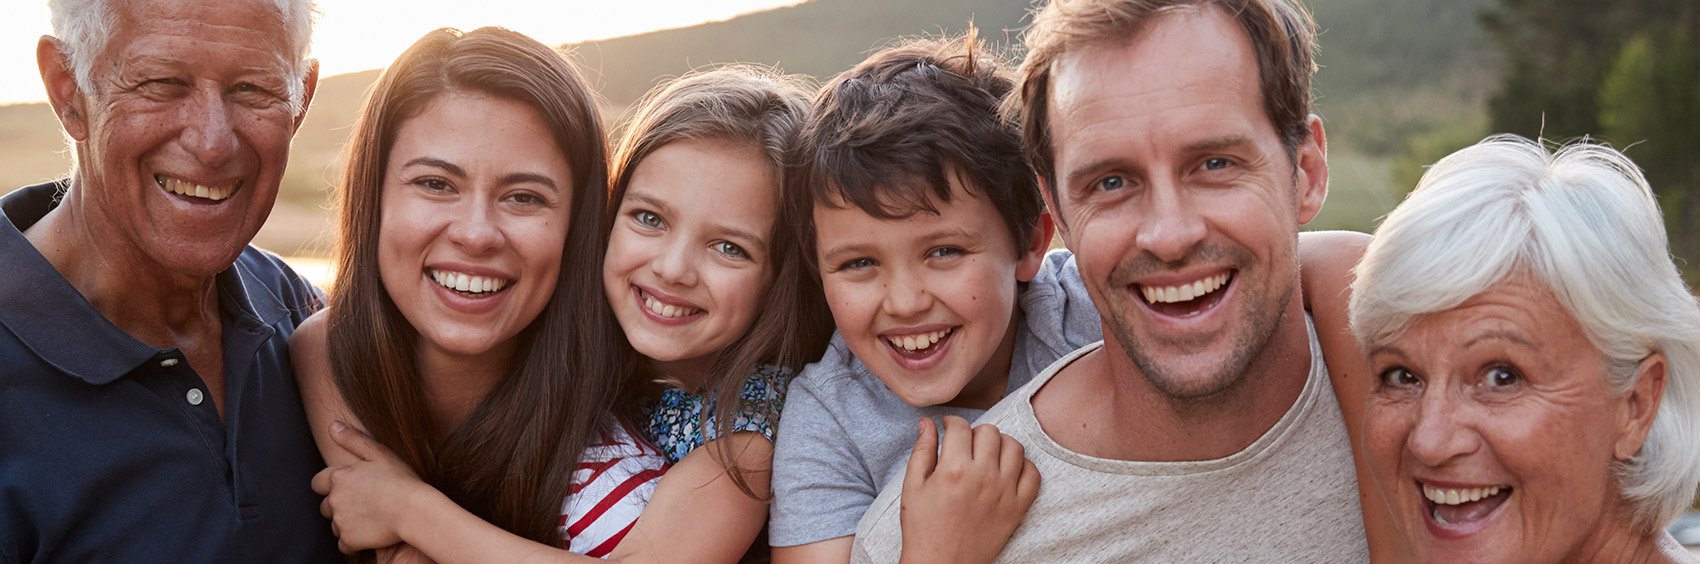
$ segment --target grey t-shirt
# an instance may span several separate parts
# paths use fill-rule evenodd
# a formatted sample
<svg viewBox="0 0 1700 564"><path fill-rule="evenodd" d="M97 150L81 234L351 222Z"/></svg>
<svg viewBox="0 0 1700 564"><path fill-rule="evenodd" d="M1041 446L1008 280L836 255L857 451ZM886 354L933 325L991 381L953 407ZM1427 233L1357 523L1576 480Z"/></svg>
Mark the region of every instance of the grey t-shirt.
<svg viewBox="0 0 1700 564"><path fill-rule="evenodd" d="M1368 555L1349 441L1315 333L1311 328L1311 372L1298 399L1272 428L1244 450L1220 459L1191 462L1142 462L1096 458L1069 450L1050 439L1037 422L1030 399L1066 365L1100 347L1096 345L1070 354L987 412L978 423L992 423L1021 442L1042 476L1039 496L995 562L1368 562ZM872 506L858 528L852 551L852 563L897 562L901 551L900 502L901 472Z"/></svg>
<svg viewBox="0 0 1700 564"><path fill-rule="evenodd" d="M938 421L950 414L973 421L985 410L937 406L913 407L904 402L853 356L841 337L836 334L821 361L807 366L791 383L775 446L772 482L774 490L768 538L772 546L793 546L853 535L856 525L883 485L902 473L916 436L916 421L923 416ZM1098 314L1083 286L1071 252L1059 250L1048 253L1039 272L1018 297L1021 310L1007 391L1016 390L1057 359L1078 348L1102 339Z"/></svg>

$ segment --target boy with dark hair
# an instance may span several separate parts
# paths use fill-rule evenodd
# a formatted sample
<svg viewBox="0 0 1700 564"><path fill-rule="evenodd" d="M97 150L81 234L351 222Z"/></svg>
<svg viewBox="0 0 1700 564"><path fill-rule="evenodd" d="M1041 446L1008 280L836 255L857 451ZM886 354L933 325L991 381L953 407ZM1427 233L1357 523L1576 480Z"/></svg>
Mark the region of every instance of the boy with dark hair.
<svg viewBox="0 0 1700 564"><path fill-rule="evenodd" d="M1006 70L980 50L972 32L956 39L913 41L881 51L823 87L799 139L786 216L800 219L801 246L819 275L838 330L824 357L793 380L775 451L770 536L776 562L848 561L857 520L912 453L904 497L912 502L904 527L934 527L905 537L928 540L928 546L905 546L906 556L994 557L1036 493L1037 476L1015 442L988 425L971 431L967 423L1064 354L1101 339L1101 325L1067 250L1045 254L1053 231L1034 176L1023 156L1018 128L998 115L998 105L1014 85ZM936 458L933 425L922 422L920 441L912 441L919 418L943 422L947 431Z"/></svg>

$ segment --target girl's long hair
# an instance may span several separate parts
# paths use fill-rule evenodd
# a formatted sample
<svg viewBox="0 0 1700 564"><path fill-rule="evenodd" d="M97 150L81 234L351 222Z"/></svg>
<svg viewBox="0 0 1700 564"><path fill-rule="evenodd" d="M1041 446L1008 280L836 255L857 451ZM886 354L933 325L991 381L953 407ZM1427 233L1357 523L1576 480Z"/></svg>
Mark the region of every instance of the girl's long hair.
<svg viewBox="0 0 1700 564"><path fill-rule="evenodd" d="M559 545L557 529L562 504L581 453L595 436L619 393L618 330L601 289L606 175L606 153L602 124L590 89L562 54L526 36L500 28L486 27L466 33L446 27L426 34L383 73L368 98L351 136L337 199L339 206L336 258L339 277L329 294L328 342L335 382L350 408L371 433L428 482L468 510L495 525L538 542ZM538 112L572 171L572 215L555 291L539 316L520 333L516 355L505 375L446 439L434 442L417 357L417 332L400 313L383 287L378 268L382 188L387 160L401 123L419 114L433 99L448 93L473 93L523 103Z"/></svg>
<svg viewBox="0 0 1700 564"><path fill-rule="evenodd" d="M765 411L766 421L778 421L780 404L747 402L741 396L744 381L762 364L772 364L795 371L822 355L833 326L819 285L810 273L787 223L782 185L790 171L786 158L807 113L807 95L800 81L761 66L735 65L689 74L649 92L625 130L615 155L606 222L611 227L637 166L655 150L681 140L711 140L759 147L780 180L772 189L777 217L768 236L771 258L768 272L774 279L747 334L716 353L706 383L691 392L713 396L716 436L729 436L740 412ZM724 448L716 454L740 490L760 500L768 494L753 492L744 478L744 472L769 470L738 468L732 452ZM629 361L624 371L628 378L658 379L626 343ZM709 402L704 402L703 422L707 422ZM612 232L604 229L604 242Z"/></svg>

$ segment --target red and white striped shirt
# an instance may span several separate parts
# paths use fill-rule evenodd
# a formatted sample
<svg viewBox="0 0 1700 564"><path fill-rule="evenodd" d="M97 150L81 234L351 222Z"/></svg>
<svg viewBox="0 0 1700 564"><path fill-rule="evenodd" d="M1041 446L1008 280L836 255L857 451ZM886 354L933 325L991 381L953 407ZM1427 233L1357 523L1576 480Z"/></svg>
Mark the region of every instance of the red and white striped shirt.
<svg viewBox="0 0 1700 564"><path fill-rule="evenodd" d="M572 552L595 557L606 557L629 531L649 501L667 466L665 458L658 450L639 439L621 424L610 421L599 434L598 441L586 448L573 476L569 493L564 502L559 526L563 547Z"/></svg>

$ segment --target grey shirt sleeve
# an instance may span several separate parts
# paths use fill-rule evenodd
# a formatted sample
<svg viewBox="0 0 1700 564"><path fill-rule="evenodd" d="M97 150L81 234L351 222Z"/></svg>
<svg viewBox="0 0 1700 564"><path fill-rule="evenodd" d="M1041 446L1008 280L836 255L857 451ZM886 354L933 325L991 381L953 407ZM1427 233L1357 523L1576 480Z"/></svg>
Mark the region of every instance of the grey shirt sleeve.
<svg viewBox="0 0 1700 564"><path fill-rule="evenodd" d="M817 363L809 366L792 384L775 445L772 480L774 496L770 511L769 541L772 546L783 547L823 541L854 534L857 523L878 492L870 473L850 437L852 430L829 407L815 387L820 384L830 385L832 376Z"/></svg>

